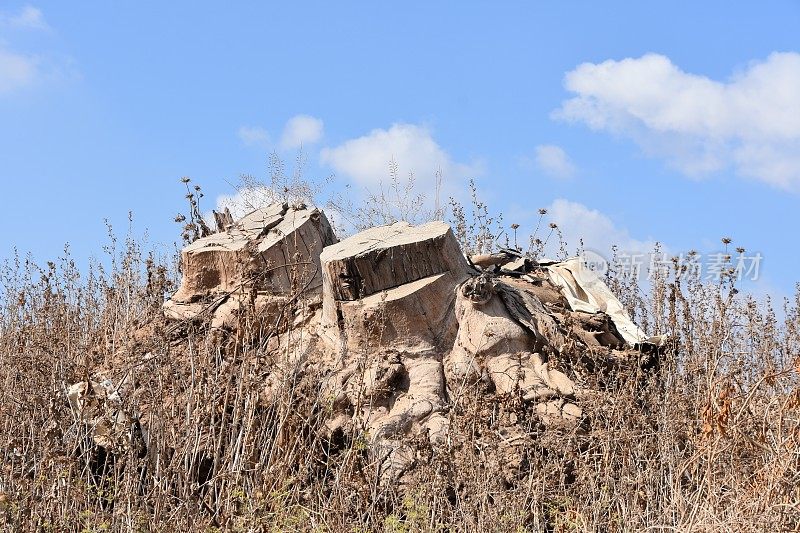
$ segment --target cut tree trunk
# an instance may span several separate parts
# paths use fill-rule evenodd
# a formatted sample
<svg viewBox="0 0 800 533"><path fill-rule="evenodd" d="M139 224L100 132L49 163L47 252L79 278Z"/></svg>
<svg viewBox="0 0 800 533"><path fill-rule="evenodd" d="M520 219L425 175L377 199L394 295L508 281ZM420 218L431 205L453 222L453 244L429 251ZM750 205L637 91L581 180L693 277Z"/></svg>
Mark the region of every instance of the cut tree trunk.
<svg viewBox="0 0 800 533"><path fill-rule="evenodd" d="M280 296L320 290L323 282L319 257L324 247L334 243L336 239L324 214L319 210L302 207L293 208L285 204L273 204L264 208L253 211L221 232L199 239L182 250L181 257L182 282L179 289L165 306L167 317L174 318L196 312L188 304L238 292L256 291L261 294Z"/></svg>
<svg viewBox="0 0 800 533"><path fill-rule="evenodd" d="M453 232L446 223L438 221L416 226L404 222L368 229L324 250L321 259L324 266L325 283L337 301L357 300L375 293L447 271L459 274L466 271L468 266Z"/></svg>

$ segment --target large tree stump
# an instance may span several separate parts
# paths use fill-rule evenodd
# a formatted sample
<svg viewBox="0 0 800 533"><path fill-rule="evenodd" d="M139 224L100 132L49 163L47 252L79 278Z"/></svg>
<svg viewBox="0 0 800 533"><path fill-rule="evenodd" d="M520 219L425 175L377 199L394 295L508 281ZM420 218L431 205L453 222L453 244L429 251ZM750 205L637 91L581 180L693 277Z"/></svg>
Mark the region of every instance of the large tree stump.
<svg viewBox="0 0 800 533"><path fill-rule="evenodd" d="M455 290L468 276L468 265L449 226L441 221L415 227L403 222L365 231L327 248L322 252L323 286L322 338L341 365L332 374L324 389L339 409L361 419L368 429L374 454L380 463L381 480L394 479L410 466L413 456L404 442L407 435L425 435L433 441L444 441L447 432L446 399L442 357L451 347L456 334L457 323L454 314Z"/></svg>
<svg viewBox="0 0 800 533"><path fill-rule="evenodd" d="M391 336L406 336L418 325L421 332L430 329L424 324L436 324L444 319L444 314L452 314L452 290L467 277L468 266L453 232L445 222L432 222L416 227L403 221L394 224L365 230L323 250L320 258L323 272L323 305L322 332L329 342L343 341L342 334L348 335L353 324L357 325L350 340L344 342L352 347L354 340L375 337L370 331L389 331ZM383 316L382 320L378 309L384 309ZM442 299L447 303L443 307L439 304Z"/></svg>
<svg viewBox="0 0 800 533"><path fill-rule="evenodd" d="M453 311L455 288L465 278L447 271L371 295L360 300L340 302L339 309L347 337L347 347L353 351L391 348L412 351L423 351L441 348L449 349L448 340L451 344L457 325Z"/></svg>
<svg viewBox="0 0 800 533"><path fill-rule="evenodd" d="M321 257L324 268L325 282L334 298L339 301L356 300L378 292L447 271L466 272L467 264L450 226L443 222L437 221L415 227L405 222L368 229L325 249Z"/></svg>
<svg viewBox="0 0 800 533"><path fill-rule="evenodd" d="M182 281L179 289L164 306L166 315L174 319L189 318L215 304L209 300L226 297L236 292L253 292L274 296L280 296L319 290L323 282L319 257L324 247L334 243L336 239L324 214L320 210L301 207L291 207L287 204L274 204L251 212L224 231L202 238L187 246L181 252Z"/></svg>

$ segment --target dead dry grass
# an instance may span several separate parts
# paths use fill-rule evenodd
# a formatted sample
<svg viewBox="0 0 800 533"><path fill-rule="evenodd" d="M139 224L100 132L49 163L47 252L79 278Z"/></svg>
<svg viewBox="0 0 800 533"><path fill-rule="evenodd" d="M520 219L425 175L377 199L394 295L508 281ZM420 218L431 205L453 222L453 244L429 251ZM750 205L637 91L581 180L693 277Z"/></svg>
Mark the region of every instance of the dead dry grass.
<svg viewBox="0 0 800 533"><path fill-rule="evenodd" d="M602 390L593 401L583 403L587 423L572 430L545 429L525 402L476 386L451 399L449 444L435 449L420 442L416 466L402 486L380 487L377 468L357 427L350 438L326 434L321 423L330 406L320 392L320 379L312 369L296 373L282 383L278 400L267 406L258 400L279 346L272 340L292 330L288 322L265 326L256 322L235 337L223 337L200 324L169 325L161 319L160 303L175 284L173 270L128 239L120 251L109 249L109 270L96 266L80 274L68 256L43 268L21 258L0 270L2 306L0 313L0 522L7 530L32 531L551 531L800 531L800 292L783 306L781 321L773 308L736 292L731 278L710 286L685 275L678 269L656 276L645 297L635 281L610 271L608 283L647 329L669 334L674 341L657 365L639 365L607 374L583 356L559 363ZM131 377L139 393L124 398L125 409L142 414L145 431L116 454L106 454L92 444L86 425L75 419L66 401L64 388L100 370ZM491 231L465 219L454 223L471 249L491 246ZM525 432L519 443L502 433L510 420ZM150 358L127 357L146 346Z"/></svg>

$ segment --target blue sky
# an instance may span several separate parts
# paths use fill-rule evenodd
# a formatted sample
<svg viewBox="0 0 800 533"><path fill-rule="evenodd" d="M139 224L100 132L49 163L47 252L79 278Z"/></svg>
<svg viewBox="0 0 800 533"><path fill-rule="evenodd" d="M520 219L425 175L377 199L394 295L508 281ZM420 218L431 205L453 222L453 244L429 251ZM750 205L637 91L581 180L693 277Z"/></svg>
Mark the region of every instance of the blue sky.
<svg viewBox="0 0 800 533"><path fill-rule="evenodd" d="M187 175L204 187L208 209L219 196L231 195L239 174L265 175L267 154L274 150L290 161L301 143L308 158L307 174L371 189L387 177L388 159L394 157L402 173L412 169L423 187L439 167L450 190L460 191L472 176L494 209L530 231L542 206L572 239L583 236L588 247L605 251L612 242L635 251L659 240L673 253L720 250L720 236L763 256L756 291L787 294L799 278L795 230L800 224L800 5L796 2L534 2L382 3L218 3L0 2L0 180L5 200L0 216L0 257L9 257L14 246L42 260L57 256L67 241L78 258L99 253L105 238L104 218L123 230L131 210L139 233L147 230L150 243L170 243L179 235L172 217L184 207L179 177Z"/></svg>

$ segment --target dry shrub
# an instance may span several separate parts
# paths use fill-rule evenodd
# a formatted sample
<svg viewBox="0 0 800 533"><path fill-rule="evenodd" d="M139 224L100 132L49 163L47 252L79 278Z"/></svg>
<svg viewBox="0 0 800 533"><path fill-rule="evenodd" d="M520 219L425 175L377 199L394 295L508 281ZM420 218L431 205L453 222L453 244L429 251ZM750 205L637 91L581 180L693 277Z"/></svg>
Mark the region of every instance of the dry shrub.
<svg viewBox="0 0 800 533"><path fill-rule="evenodd" d="M0 329L0 524L11 530L64 531L159 531L164 530L313 531L616 531L641 530L720 531L796 531L800 522L800 390L798 384L800 345L800 292L785 307L782 321L771 307L736 292L731 276L712 286L685 275L677 263L672 271L657 274L646 299L636 281L610 270L608 283L648 329L669 334L673 342L657 361L650 355L613 369L602 369L589 354L576 354L558 363L600 391L591 401L583 401L585 419L577 428L545 428L522 398L498 395L482 382L451 397L449 444L437 448L418 441L417 463L401 484L382 486L362 428L330 434L322 424L332 405L320 392L320 369L298 364L279 385L275 402L258 401L291 327L289 318L266 326L254 319L235 335L221 335L200 323L170 324L161 319L160 302L174 287L175 271L128 238L121 251L108 247L108 270L96 264L81 275L68 255L43 267L19 258L3 267ZM131 427L135 439L112 454L92 444L87 425L75 419L65 399L65 387L101 370L118 382L127 375L138 391L122 397L124 409L141 415L141 426ZM488 218L466 221L461 235L467 249L478 251L499 244Z"/></svg>

